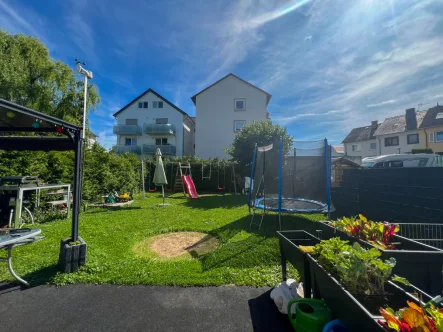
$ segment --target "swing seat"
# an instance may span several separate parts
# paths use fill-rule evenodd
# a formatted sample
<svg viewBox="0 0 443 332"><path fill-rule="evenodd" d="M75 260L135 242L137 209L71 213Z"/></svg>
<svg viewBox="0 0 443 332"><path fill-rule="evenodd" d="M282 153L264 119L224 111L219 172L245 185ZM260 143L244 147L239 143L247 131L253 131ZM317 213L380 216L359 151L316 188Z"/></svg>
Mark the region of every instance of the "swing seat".
<svg viewBox="0 0 443 332"><path fill-rule="evenodd" d="M156 189L150 189L149 192L151 193L155 193L156 191Z"/></svg>
<svg viewBox="0 0 443 332"><path fill-rule="evenodd" d="M217 190L219 191L223 191L226 189L223 187L218 187Z"/></svg>

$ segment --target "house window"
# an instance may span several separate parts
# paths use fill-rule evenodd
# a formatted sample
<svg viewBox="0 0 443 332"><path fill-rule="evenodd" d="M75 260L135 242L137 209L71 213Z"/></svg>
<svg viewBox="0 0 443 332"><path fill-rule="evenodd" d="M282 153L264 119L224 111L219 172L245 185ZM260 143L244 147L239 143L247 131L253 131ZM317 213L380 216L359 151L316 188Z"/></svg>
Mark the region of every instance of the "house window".
<svg viewBox="0 0 443 332"><path fill-rule="evenodd" d="M377 143L370 143L370 150L376 150L377 146Z"/></svg>
<svg viewBox="0 0 443 332"><path fill-rule="evenodd" d="M234 107L235 111L244 111L246 108L246 103L245 99L234 99Z"/></svg>
<svg viewBox="0 0 443 332"><path fill-rule="evenodd" d="M411 134L407 135L407 144L418 144L419 142L419 134Z"/></svg>
<svg viewBox="0 0 443 332"><path fill-rule="evenodd" d="M138 125L138 120L136 119L126 119L125 124L128 125Z"/></svg>
<svg viewBox="0 0 443 332"><path fill-rule="evenodd" d="M385 144L386 148L388 146L398 146L399 144L399 140L398 136L394 137L386 137L385 140Z"/></svg>
<svg viewBox="0 0 443 332"><path fill-rule="evenodd" d="M443 112L439 112L441 113L437 113L436 118L437 119L442 119L443 117Z"/></svg>
<svg viewBox="0 0 443 332"><path fill-rule="evenodd" d="M156 145L168 145L168 139L166 138L156 138Z"/></svg>
<svg viewBox="0 0 443 332"><path fill-rule="evenodd" d="M434 132L430 132L429 135L429 142L435 142L435 137Z"/></svg>
<svg viewBox="0 0 443 332"><path fill-rule="evenodd" d="M143 108L143 103L141 102L138 103L138 108Z"/></svg>
<svg viewBox="0 0 443 332"><path fill-rule="evenodd" d="M156 124L168 124L168 118L156 118Z"/></svg>
<svg viewBox="0 0 443 332"><path fill-rule="evenodd" d="M234 133L236 133L240 132L243 127L245 126L246 122L245 120L235 120L234 123Z"/></svg>
<svg viewBox="0 0 443 332"><path fill-rule="evenodd" d="M137 140L134 138L125 138L125 144L126 146L137 145Z"/></svg>
<svg viewBox="0 0 443 332"><path fill-rule="evenodd" d="M443 142L443 131L438 131L440 132L435 132L435 142Z"/></svg>
<svg viewBox="0 0 443 332"><path fill-rule="evenodd" d="M148 102L143 102L143 108L148 108Z"/></svg>
<svg viewBox="0 0 443 332"><path fill-rule="evenodd" d="M359 144L353 144L352 147L352 151L355 152L360 152L361 150L361 145Z"/></svg>
<svg viewBox="0 0 443 332"><path fill-rule="evenodd" d="M163 108L163 102L161 101L154 101L153 104L153 108Z"/></svg>

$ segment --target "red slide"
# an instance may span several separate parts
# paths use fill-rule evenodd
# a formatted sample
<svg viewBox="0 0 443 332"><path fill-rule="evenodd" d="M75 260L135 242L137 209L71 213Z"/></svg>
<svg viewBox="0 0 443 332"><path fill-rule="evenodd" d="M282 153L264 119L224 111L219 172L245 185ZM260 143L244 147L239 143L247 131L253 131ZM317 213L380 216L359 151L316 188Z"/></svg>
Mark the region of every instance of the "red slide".
<svg viewBox="0 0 443 332"><path fill-rule="evenodd" d="M197 194L195 186L192 179L190 175L182 175L182 178L186 186L188 194L191 198L196 199L198 198L198 194Z"/></svg>

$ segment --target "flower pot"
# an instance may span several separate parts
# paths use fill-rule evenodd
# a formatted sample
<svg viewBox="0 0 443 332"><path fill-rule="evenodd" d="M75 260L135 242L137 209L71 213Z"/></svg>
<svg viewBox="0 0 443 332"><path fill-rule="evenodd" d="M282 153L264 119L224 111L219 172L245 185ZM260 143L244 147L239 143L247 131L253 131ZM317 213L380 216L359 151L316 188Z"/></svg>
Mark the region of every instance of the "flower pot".
<svg viewBox="0 0 443 332"><path fill-rule="evenodd" d="M320 239L329 239L332 237L340 237L340 239L350 241L350 243L357 242L364 248L368 249L375 248L379 249L382 253L381 258L384 260L393 257L397 263L393 270L393 274L401 276L405 278L411 283L426 292L432 295L442 295L443 286L442 282L443 276L443 251L434 247L397 235L391 235L391 242L395 244L395 249L380 249L369 242L356 238L334 228L323 222L312 222L317 229L321 231L318 235Z"/></svg>
<svg viewBox="0 0 443 332"><path fill-rule="evenodd" d="M311 274L314 298L322 298L331 310L334 317L338 318L350 331L385 331L384 328L376 321L383 318L379 313L378 308L386 306L396 309L404 307L407 300L419 303L419 300L413 295L392 282L386 282L385 287L386 295L367 296L363 295L353 295L343 288L339 281L330 274L311 256L307 254L307 258L311 270ZM425 295L425 301L430 299Z"/></svg>
<svg viewBox="0 0 443 332"><path fill-rule="evenodd" d="M287 277L286 274L286 262L288 261L296 268L303 283L304 297L309 299L311 296L311 276L309 266L307 259L307 254L300 250L299 245L313 246L321 241L312 235L304 231L280 231L276 233L279 237L283 279L285 281Z"/></svg>
<svg viewBox="0 0 443 332"><path fill-rule="evenodd" d="M60 244L59 265L60 270L66 273L76 272L79 268L79 267L86 264L86 259L87 245L85 241L80 237L78 237L78 243L72 244L70 238L62 239Z"/></svg>

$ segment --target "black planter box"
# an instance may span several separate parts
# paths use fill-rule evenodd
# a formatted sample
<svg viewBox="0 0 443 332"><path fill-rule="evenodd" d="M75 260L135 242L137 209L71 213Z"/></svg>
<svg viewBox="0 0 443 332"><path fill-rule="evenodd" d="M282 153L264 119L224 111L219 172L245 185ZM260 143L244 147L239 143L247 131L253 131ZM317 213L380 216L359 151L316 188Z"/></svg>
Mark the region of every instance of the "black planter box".
<svg viewBox="0 0 443 332"><path fill-rule="evenodd" d="M411 283L431 295L441 295L443 290L443 251L434 247L419 242L397 235L391 236L391 241L395 244L396 250L383 250L378 248L370 243L348 235L345 233L334 228L323 222L315 222L308 220L297 225L299 230L301 226L308 232L316 236L321 239L329 239L333 237L339 237L343 240L348 240L350 243L357 242L365 249L376 248L382 252L381 258L384 260L393 257L397 263L393 270L393 274L401 276L405 278Z"/></svg>
<svg viewBox="0 0 443 332"><path fill-rule="evenodd" d="M385 285L386 296L355 296L350 293L311 256L307 254L307 259L309 263L311 274L314 298L322 298L331 310L333 315L337 318L351 331L386 331L377 321L379 319L384 320L378 311L379 307L384 307L387 305L395 310L406 307L406 300L413 301L418 304L419 300L414 296L392 282L387 282ZM427 301L431 299L424 295L422 300Z"/></svg>
<svg viewBox="0 0 443 332"><path fill-rule="evenodd" d="M76 272L79 268L79 267L86 264L87 245L81 237L77 237L80 244L70 245L71 240L70 238L62 239L60 244L59 265L60 270L66 273Z"/></svg>
<svg viewBox="0 0 443 332"><path fill-rule="evenodd" d="M307 254L300 250L299 245L308 246L313 246L320 242L320 240L305 231L279 231L277 233L279 238L282 267L283 282L287 279L286 270L286 262L289 261L297 270L303 283L304 297L309 299L311 296L311 276L309 266L307 259Z"/></svg>

